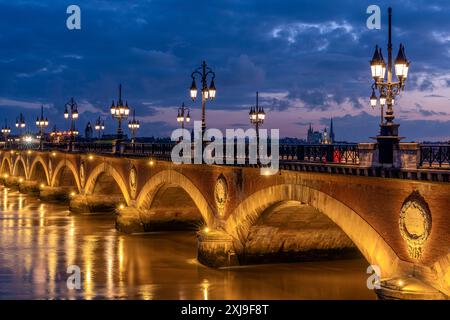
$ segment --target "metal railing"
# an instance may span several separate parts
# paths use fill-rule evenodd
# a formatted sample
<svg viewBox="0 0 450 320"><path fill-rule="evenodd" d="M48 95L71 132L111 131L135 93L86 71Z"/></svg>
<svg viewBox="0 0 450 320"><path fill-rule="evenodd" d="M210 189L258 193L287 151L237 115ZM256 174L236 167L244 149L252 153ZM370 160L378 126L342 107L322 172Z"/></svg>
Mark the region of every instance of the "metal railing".
<svg viewBox="0 0 450 320"><path fill-rule="evenodd" d="M57 143L53 143L45 142L43 145L44 150L52 150L61 151L63 152L68 151L69 145L67 142ZM39 145L38 146L37 144L36 149L39 149Z"/></svg>
<svg viewBox="0 0 450 320"><path fill-rule="evenodd" d="M284 144L279 145L279 160L283 162L309 162L324 163L347 164L355 165L359 164L359 153L357 144L308 145L304 144L300 145ZM172 150L176 143L172 142L162 143L158 142L150 143L126 143L117 144L101 142L73 142L71 152L84 153L91 153L114 154L127 156L148 157L152 157L163 160L170 160ZM233 160L241 164L255 164L255 161L251 162L250 159L256 159L256 145L247 142L242 150L235 143ZM58 143L53 143L47 142L43 144L43 150L55 150L65 152L69 152L70 147L68 142ZM223 150L223 163L230 163L230 159L224 143ZM9 144L6 149L14 149L19 150L24 148L24 144ZM263 156L271 157L271 149L269 145ZM39 145L28 145L26 149L39 149ZM194 149L194 145L192 145L192 159L195 154Z"/></svg>
<svg viewBox="0 0 450 320"><path fill-rule="evenodd" d="M443 168L441 167L450 168L450 145L420 145L420 167L428 166L429 167L436 167Z"/></svg>
<svg viewBox="0 0 450 320"><path fill-rule="evenodd" d="M287 161L311 162L324 163L351 164L355 165L359 164L359 150L357 144L341 144L319 145L280 145L280 161Z"/></svg>
<svg viewBox="0 0 450 320"><path fill-rule="evenodd" d="M78 142L74 142L72 148L74 149L71 151L75 152L96 153L104 153L108 154L113 152L113 144L111 143L104 143Z"/></svg>
<svg viewBox="0 0 450 320"><path fill-rule="evenodd" d="M1 149L5 149L12 150L10 149L19 150L35 150L39 148L39 144L33 143L24 143L12 142L8 142L8 144L6 144L3 142L4 143L0 143L0 147Z"/></svg>
<svg viewBox="0 0 450 320"><path fill-rule="evenodd" d="M279 160L282 162L303 162L330 163L348 165L359 165L359 153L357 144L345 144L323 145L304 145L281 144L279 147ZM249 164L257 164L257 148L256 144L247 142L243 148L239 148L237 144L234 145L234 150L232 158L227 152L225 144L222 151L223 156L222 163ZM272 157L271 146L267 145L267 150L260 149L259 153L260 159ZM216 153L212 152L211 157L216 157ZM192 150L191 155L194 156L194 151Z"/></svg>
<svg viewBox="0 0 450 320"><path fill-rule="evenodd" d="M164 160L169 160L171 156L171 152L173 147L176 143L124 143L123 148L122 155L145 156L149 156Z"/></svg>

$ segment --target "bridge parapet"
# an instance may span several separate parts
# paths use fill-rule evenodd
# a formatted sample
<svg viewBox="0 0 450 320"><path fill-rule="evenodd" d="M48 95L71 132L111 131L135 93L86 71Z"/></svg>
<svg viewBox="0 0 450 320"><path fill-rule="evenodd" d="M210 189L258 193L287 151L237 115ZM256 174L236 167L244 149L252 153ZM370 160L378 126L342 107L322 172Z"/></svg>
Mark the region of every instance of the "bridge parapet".
<svg viewBox="0 0 450 320"><path fill-rule="evenodd" d="M378 163L378 151L376 143L361 143L357 144L335 144L329 145L281 144L279 153L280 169L292 171L321 172L326 173L373 177L404 179L423 181L450 182L450 145L435 145L429 144L421 145L417 143L400 143L398 150L394 150L395 160L393 165L383 166ZM72 147L72 152L68 148L68 144L63 143L57 144L44 144L44 152L56 152L64 154L90 154L108 157L145 158L170 162L172 149L175 143L121 143L121 153L116 152L115 146L111 143L96 143L75 142ZM7 149L0 150L0 153L11 156L23 153L32 152L32 149L9 144ZM250 162L246 156L243 159L236 157L232 165L224 159L224 165L242 167L262 167L262 165ZM246 154L250 151L247 145Z"/></svg>
<svg viewBox="0 0 450 320"><path fill-rule="evenodd" d="M392 165L384 166L389 168L410 169L418 169L421 165L419 160L420 158L420 152L421 148L420 144L416 143L400 143L398 149L394 151L394 162ZM360 159L360 167L384 167L379 162L379 151L376 143L359 143L358 147Z"/></svg>

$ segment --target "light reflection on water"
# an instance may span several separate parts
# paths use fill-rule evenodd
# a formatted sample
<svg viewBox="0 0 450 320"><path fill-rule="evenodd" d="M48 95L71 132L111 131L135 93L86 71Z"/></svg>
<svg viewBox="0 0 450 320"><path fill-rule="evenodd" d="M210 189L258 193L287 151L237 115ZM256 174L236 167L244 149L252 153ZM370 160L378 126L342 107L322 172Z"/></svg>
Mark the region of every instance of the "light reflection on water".
<svg viewBox="0 0 450 320"><path fill-rule="evenodd" d="M253 266L240 267L224 270L216 270L204 267L196 262L196 243L195 234L191 232L172 232L130 236L118 233L114 228L113 216L104 215L92 216L70 215L65 205L42 203L36 198L0 187L0 245L0 299L375 299L375 294L366 288L366 272L367 262L361 259L336 261ZM76 264L81 268L81 290L68 290L66 267Z"/></svg>

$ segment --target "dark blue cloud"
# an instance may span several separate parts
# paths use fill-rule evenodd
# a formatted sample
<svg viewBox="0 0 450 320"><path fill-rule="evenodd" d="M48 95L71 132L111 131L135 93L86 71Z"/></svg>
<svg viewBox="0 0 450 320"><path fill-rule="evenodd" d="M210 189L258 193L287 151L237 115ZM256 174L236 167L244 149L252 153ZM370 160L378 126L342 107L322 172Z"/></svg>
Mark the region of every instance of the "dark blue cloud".
<svg viewBox="0 0 450 320"><path fill-rule="evenodd" d="M216 72L217 100L207 106L212 109L247 111L248 105L254 102L254 91L279 93L286 92L285 98L262 98L269 110L287 112L298 107L299 100L307 110L330 110L334 105L347 102L358 112L366 107L359 100L367 101L371 83L368 65L375 43L386 47L386 10L391 1L288 1L245 1L233 0L201 1L170 0L148 1L125 1L81 0L76 2L82 9L82 30L68 31L65 25L67 7L72 1L18 0L13 2L0 0L0 66L2 73L0 80L0 97L5 102L0 106L2 115L12 119L22 110L32 119L39 110L33 108L43 103L50 107L46 110L52 122L61 127L66 126L60 114L65 102L73 96L86 108L79 121L79 127L103 113L105 117L112 99L117 99L117 84L123 83L125 97L141 117L156 115L159 108L173 108L188 100L190 74L205 58ZM407 88L424 91L428 96L436 88L432 78L447 74L450 42L449 2L436 0L402 0L394 3L394 51L402 41L413 64ZM345 131L357 134L354 140L377 134L376 126L369 132L365 131L371 125L358 123L369 118L348 115ZM367 30L366 25L366 7L378 3L382 9L382 30ZM142 134L167 133L172 126L158 120L143 126ZM426 119L428 109L424 106L422 113ZM414 134L421 135L422 125ZM436 127L435 135L443 135ZM430 132L423 131L424 136L431 136ZM364 126L364 130L357 130L358 126ZM193 106L200 108L197 101Z"/></svg>

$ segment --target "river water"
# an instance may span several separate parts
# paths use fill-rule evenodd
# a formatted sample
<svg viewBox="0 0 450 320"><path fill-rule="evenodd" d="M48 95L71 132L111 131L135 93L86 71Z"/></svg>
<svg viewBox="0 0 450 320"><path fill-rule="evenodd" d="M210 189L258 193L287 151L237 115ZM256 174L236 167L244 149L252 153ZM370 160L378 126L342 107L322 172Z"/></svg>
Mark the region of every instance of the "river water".
<svg viewBox="0 0 450 320"><path fill-rule="evenodd" d="M117 232L114 227L114 218L110 215L87 216L70 214L67 206L41 202L36 198L0 186L0 299L375 299L375 294L365 286L368 275L364 272L369 264L363 259L248 266L217 270L202 266L196 260L196 238L194 232L166 232L137 235L127 235ZM80 289L68 289L67 280L73 273L67 273L67 267L77 265L81 272Z"/></svg>

